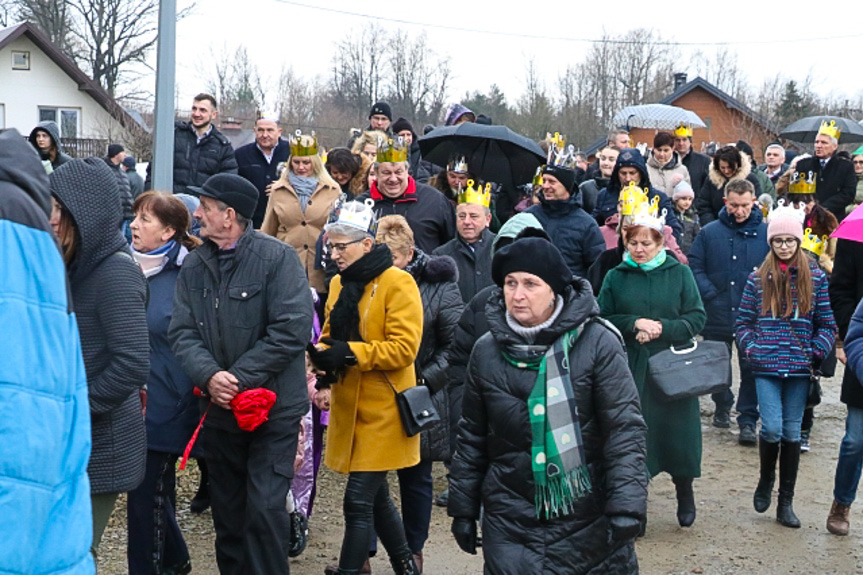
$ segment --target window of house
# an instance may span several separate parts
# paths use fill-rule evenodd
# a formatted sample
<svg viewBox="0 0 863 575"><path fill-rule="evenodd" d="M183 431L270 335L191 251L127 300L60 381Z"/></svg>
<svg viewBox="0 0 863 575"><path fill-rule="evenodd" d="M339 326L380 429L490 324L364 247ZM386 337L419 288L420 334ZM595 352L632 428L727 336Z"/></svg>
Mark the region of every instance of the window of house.
<svg viewBox="0 0 863 575"><path fill-rule="evenodd" d="M11 51L12 57L12 70L30 70L30 51L16 51Z"/></svg>
<svg viewBox="0 0 863 575"><path fill-rule="evenodd" d="M80 111L76 109L71 109L44 107L39 107L39 121L53 121L57 123L60 128L61 138L78 138L80 130Z"/></svg>

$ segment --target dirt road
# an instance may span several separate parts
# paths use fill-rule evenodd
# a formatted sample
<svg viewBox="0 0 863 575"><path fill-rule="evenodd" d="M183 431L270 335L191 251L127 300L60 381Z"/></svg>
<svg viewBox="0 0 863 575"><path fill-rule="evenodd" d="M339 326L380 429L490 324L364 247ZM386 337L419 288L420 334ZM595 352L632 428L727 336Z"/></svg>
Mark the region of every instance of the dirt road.
<svg viewBox="0 0 863 575"><path fill-rule="evenodd" d="M694 483L698 512L696 523L689 530L678 527L675 515L676 505L672 480L663 474L652 481L650 489L647 535L636 544L642 574L764 574L863 573L863 514L859 506L852 509L851 535L843 538L830 535L823 526L832 501L833 473L844 428L845 406L838 401L841 371L836 378L824 381L825 400L816 410L811 452L802 455L795 506L803 528L796 530L780 526L775 520L775 500L766 514L757 514L752 507L752 493L757 482L758 462L757 449L738 446L736 430L719 430L710 426L713 406L709 399L702 399L703 477ZM304 554L291 562L291 574L321 575L325 565L336 561L342 536L341 501L345 479L324 469L321 476L318 497L310 526L310 543ZM482 559L461 553L449 533L449 522L443 508L434 508L430 538L425 549L426 575L457 575L482 573ZM188 502L198 481L195 470L180 473L180 520L191 550L194 573L204 574L217 573L213 549L213 533L210 513L195 517L188 512ZM119 504L101 546L100 574L125 574L125 508ZM392 573L385 558L373 558L373 573ZM443 488L445 482L443 466L435 467L436 492Z"/></svg>

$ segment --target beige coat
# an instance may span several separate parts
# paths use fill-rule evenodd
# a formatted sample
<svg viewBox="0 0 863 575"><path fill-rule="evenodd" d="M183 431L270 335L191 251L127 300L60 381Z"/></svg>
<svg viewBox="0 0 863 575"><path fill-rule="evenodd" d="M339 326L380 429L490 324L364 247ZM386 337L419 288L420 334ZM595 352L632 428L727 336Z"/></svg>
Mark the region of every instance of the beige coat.
<svg viewBox="0 0 863 575"><path fill-rule="evenodd" d="M326 289L324 271L314 269L316 243L333 208L334 203L340 194L340 190L320 182L308 202L304 213L301 207L300 201L295 191L284 178L273 183L271 193L261 231L290 245L296 250L309 280L309 284L320 293L325 293Z"/></svg>
<svg viewBox="0 0 863 575"><path fill-rule="evenodd" d="M400 392L416 385L414 363L421 343L423 324L423 307L418 287L411 275L394 267L390 267L367 285L359 303L359 331L363 341L350 341L350 346L358 362L356 366L348 367L338 382L332 385L331 406L325 460L327 466L339 473L392 470L415 466L420 460L420 436L407 437L401 422L394 394L386 379ZM332 280L326 308L326 321L322 331L322 339L330 336L329 316L341 290L341 277L337 275Z"/></svg>
<svg viewBox="0 0 863 575"><path fill-rule="evenodd" d="M671 198L674 193L674 185L672 185L672 180L675 174L679 174L681 178L691 185L691 180L689 172L686 166L682 164L678 152L674 151L672 154L672 160L663 165L659 163L651 151L646 163L651 186L661 191Z"/></svg>

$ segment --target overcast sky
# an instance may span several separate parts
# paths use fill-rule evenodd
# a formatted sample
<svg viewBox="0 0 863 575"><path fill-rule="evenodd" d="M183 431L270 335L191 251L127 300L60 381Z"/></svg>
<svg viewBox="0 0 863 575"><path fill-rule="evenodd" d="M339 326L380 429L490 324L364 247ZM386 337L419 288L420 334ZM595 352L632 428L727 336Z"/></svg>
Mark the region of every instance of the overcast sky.
<svg viewBox="0 0 863 575"><path fill-rule="evenodd" d="M552 96L558 75L570 64L582 62L590 43L546 38L597 39L606 31L613 36L638 27L655 28L665 39L683 43L729 42L750 85L757 91L764 79L780 74L801 80L811 73L815 90L822 95L843 95L855 99L863 94L863 71L859 65L863 44L863 3L713 2L493 2L485 0L390 1L296 0L301 4L425 24L421 25L376 21L385 29L401 29L418 34L425 31L431 48L451 58L453 76L448 101L456 101L468 90L486 91L493 82L501 86L511 104L521 95L528 61L533 58ZM332 56L339 41L373 20L272 0L200 0L193 14L177 24L177 73L179 108L189 107L191 96L203 89L207 75L203 70L212 50L218 53L244 44L265 78L275 87L281 68L291 65L300 76L328 78ZM713 55L717 46L679 46L679 70L693 74L687 67L696 49ZM496 32L501 35L436 28L430 25ZM780 9L772 15L767 5ZM827 6L828 15L818 9Z"/></svg>

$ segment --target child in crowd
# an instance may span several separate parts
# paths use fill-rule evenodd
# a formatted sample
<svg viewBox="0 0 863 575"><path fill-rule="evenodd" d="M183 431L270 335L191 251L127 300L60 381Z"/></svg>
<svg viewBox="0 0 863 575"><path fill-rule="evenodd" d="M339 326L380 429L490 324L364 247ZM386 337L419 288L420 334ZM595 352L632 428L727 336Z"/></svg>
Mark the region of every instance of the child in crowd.
<svg viewBox="0 0 863 575"><path fill-rule="evenodd" d="M688 254L694 240L700 229L698 214L692 207L694 199L694 193L690 184L685 180L681 180L674 188L672 199L674 203L676 216L683 226L683 233L680 239L680 249L684 254Z"/></svg>

